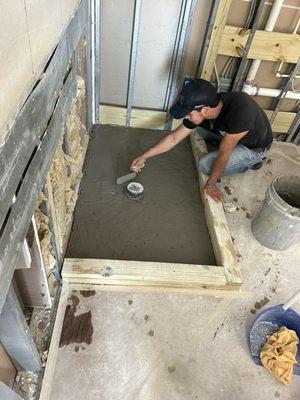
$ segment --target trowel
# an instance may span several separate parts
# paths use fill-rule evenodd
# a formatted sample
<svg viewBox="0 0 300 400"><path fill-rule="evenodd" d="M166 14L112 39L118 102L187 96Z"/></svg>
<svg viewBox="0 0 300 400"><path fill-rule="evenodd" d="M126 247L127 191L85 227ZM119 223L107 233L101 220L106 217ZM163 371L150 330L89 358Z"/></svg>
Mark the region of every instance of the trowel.
<svg viewBox="0 0 300 400"><path fill-rule="evenodd" d="M132 172L132 173L125 175L121 177L117 178L117 184L119 185L124 183L130 180L135 178L137 176L137 172Z"/></svg>

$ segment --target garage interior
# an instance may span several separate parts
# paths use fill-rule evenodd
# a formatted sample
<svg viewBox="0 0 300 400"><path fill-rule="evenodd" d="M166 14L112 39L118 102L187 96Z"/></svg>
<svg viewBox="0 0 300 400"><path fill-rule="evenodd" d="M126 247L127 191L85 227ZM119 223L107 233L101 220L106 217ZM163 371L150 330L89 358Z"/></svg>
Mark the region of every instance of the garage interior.
<svg viewBox="0 0 300 400"><path fill-rule="evenodd" d="M64 400L84 398L88 400L187 399L297 399L300 395L299 376L294 375L291 385L284 386L264 369L253 362L248 345L249 332L257 315L269 307L284 303L299 289L300 273L298 266L300 258L299 237L288 249L279 251L264 246L252 235L251 224L263 206L266 192L275 178L282 175L300 176L300 37L300 0L259 1L255 0L43 0L2 0L1 7L0 82L0 358L0 400ZM210 80L219 92L245 91L264 109L271 123L274 139L270 152L261 169L221 178L218 184L225 197L224 203L217 203L202 192L207 178L198 168L199 159L208 152L207 145L195 131L171 151L151 159L135 179L144 186L144 193L138 200L128 197L125 184L117 185L117 178L130 173L131 161L182 123L167 112L177 99L186 77ZM300 304L294 304L293 309L300 313Z"/></svg>

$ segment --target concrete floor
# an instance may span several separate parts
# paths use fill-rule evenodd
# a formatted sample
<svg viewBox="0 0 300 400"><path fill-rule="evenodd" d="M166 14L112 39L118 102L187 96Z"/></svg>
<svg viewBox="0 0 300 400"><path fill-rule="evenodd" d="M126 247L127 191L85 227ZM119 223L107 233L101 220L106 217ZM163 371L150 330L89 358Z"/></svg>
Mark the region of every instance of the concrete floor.
<svg viewBox="0 0 300 400"><path fill-rule="evenodd" d="M59 349L51 400L73 400L78 399L93 400L188 400L192 399L211 400L268 400L280 398L286 400L300 398L300 377L294 376L291 386L286 387L276 381L264 368L255 366L250 357L247 346L247 334L257 311L254 305L264 299L267 303L262 309L285 301L300 287L300 249L299 242L286 251L276 252L263 247L253 238L250 230L251 220L259 209L266 189L274 176L281 174L300 174L300 151L295 146L286 144L274 144L270 161L262 169L226 178L220 185L224 189L228 221L244 279L243 290L248 293L245 298L236 299L165 293L126 293L97 291L93 297L84 297L77 293L80 300L77 310L78 314L91 310L94 330L92 344L70 344ZM293 307L300 313L300 304Z"/></svg>

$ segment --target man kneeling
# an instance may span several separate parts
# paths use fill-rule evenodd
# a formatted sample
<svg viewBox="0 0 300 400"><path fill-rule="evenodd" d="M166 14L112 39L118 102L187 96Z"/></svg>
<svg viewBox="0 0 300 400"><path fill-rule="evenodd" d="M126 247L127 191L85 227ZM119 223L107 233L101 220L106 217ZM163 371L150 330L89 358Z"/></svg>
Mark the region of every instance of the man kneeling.
<svg viewBox="0 0 300 400"><path fill-rule="evenodd" d="M218 143L220 149L208 153L199 160L199 169L209 176L204 189L205 193L217 201L223 201L223 195L216 185L219 177L243 172L249 169L259 169L271 146L273 138L271 127L267 116L259 106L247 93L239 92L217 93L216 89L207 81L202 79L196 79L187 83L183 88L178 101L170 110L170 114L176 119L183 119L183 123L154 146L132 162L131 169L135 171L141 169L149 158L168 151L190 134L192 129L196 129L199 135L203 137L206 141Z"/></svg>

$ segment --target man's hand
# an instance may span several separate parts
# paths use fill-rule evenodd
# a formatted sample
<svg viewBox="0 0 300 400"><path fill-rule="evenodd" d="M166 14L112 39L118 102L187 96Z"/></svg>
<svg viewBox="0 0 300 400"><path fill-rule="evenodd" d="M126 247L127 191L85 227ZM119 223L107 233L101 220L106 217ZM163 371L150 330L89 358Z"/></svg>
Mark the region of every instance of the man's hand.
<svg viewBox="0 0 300 400"><path fill-rule="evenodd" d="M134 172L140 172L143 167L144 167L146 162L146 158L142 156L141 156L133 160L133 161L131 165L131 170Z"/></svg>
<svg viewBox="0 0 300 400"><path fill-rule="evenodd" d="M205 186L204 189L204 193L208 195L216 201L219 202L223 202L224 198L224 196L222 192L215 186Z"/></svg>

